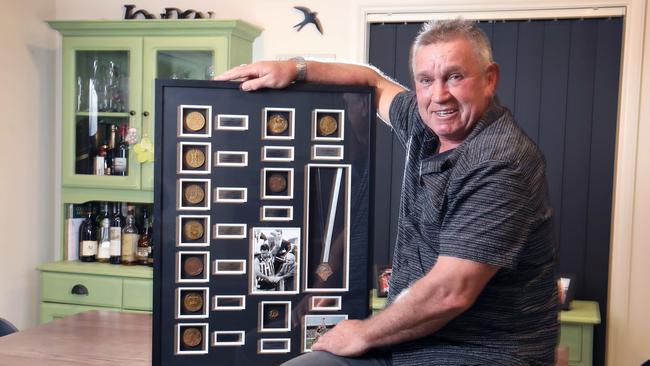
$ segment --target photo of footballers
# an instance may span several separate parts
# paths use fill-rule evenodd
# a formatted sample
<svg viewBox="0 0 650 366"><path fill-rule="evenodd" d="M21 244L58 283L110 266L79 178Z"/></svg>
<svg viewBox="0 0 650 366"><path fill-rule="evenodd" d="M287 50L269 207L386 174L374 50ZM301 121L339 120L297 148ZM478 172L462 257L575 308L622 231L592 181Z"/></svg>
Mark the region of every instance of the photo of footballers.
<svg viewBox="0 0 650 366"><path fill-rule="evenodd" d="M298 293L300 240L300 228L295 227L290 228L253 227L251 238L251 269L250 274L252 294L293 294Z"/></svg>

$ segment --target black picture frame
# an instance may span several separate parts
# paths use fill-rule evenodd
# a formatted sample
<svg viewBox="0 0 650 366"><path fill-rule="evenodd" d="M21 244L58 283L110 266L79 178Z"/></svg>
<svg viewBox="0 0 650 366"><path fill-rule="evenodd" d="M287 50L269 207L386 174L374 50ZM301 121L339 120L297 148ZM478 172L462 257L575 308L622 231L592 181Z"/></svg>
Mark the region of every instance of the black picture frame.
<svg viewBox="0 0 650 366"><path fill-rule="evenodd" d="M573 300L575 288L575 275L571 274L560 274L557 279L558 293L558 297L562 310L570 310L571 301Z"/></svg>
<svg viewBox="0 0 650 366"><path fill-rule="evenodd" d="M371 204L372 150L376 114L373 88L299 83L280 90L263 89L253 93L243 92L237 82L185 80L156 80L154 188L154 214L158 223L152 234L159 250L154 251L152 364L169 366L246 365L278 365L303 352L304 330L301 326L309 316L318 316L318 326L323 318L364 319L370 314L369 290L373 287L370 263ZM332 237L346 237L345 252L339 256L349 270L339 286L321 286L312 292L304 288L307 264L306 222L311 218L305 206L309 166L322 164L345 166L347 197L338 201L348 210L341 217L351 220L341 231L333 219ZM255 237L255 228L295 228L300 247L296 254L295 284L290 291L251 291L253 251L250 243ZM319 145L338 148L329 161L311 156L317 141L312 140L311 118L315 109L341 110L338 124L343 138L339 141L318 141ZM202 311L180 313L176 291L199 286L205 288ZM268 137L264 111L269 108L291 108L288 130ZM183 149L178 146L202 146L206 161L201 169L179 169ZM200 106L205 118L205 127L190 132L183 124L183 110ZM267 199L265 172L286 172L287 191L270 192ZM194 275L183 274L183 259L202 256L204 264L203 273ZM246 164L219 164L218 154L241 152ZM196 195L184 194L193 185L199 185L204 194L201 201ZM284 307L267 306L260 317L259 309L262 304L283 303ZM264 215L264 209L284 210L284 214ZM188 228L184 238L183 227L191 219L198 221ZM312 305L313 296L320 296L323 301ZM324 261L321 250L317 265ZM275 155L264 152L275 148ZM199 271L188 265L190 273ZM333 259L333 248L328 259Z"/></svg>

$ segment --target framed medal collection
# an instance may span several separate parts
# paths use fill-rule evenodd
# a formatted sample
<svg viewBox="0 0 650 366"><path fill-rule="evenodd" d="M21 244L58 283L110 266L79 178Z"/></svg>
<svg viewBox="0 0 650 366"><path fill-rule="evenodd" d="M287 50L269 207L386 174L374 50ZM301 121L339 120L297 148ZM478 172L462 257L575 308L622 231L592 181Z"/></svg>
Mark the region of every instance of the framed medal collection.
<svg viewBox="0 0 650 366"><path fill-rule="evenodd" d="M364 319L369 313L369 244L370 142L375 116L372 88L300 84L285 89L242 92L237 82L158 80L156 84L156 127L154 214L158 221L153 239L159 244L154 254L153 365L277 365L304 352L310 352L314 341L343 319Z"/></svg>

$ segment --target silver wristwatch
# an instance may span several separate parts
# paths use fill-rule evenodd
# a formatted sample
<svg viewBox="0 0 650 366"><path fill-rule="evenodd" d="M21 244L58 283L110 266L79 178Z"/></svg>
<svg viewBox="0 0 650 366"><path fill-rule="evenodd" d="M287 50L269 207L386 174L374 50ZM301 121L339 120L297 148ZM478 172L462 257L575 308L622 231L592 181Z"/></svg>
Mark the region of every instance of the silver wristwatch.
<svg viewBox="0 0 650 366"><path fill-rule="evenodd" d="M296 62L296 69L297 71L296 76L294 81L299 82L305 81L306 77L307 70L306 63L305 59L302 57L293 57L295 58L291 58L291 60Z"/></svg>

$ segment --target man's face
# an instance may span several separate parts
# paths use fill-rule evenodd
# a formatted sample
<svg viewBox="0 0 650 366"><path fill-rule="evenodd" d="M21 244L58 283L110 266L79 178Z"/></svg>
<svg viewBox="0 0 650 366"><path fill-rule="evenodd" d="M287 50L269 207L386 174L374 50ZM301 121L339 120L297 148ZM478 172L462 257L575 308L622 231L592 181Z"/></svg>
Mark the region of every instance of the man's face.
<svg viewBox="0 0 650 366"><path fill-rule="evenodd" d="M440 139L442 144L454 147L462 142L473 128L478 119L484 114L495 91L498 75L498 68L496 64L481 65L470 41L464 38L460 37L446 42L436 43L420 47L415 54L413 65L417 99L419 112L424 122Z"/></svg>
<svg viewBox="0 0 650 366"><path fill-rule="evenodd" d="M260 257L263 259L266 259L270 257L271 255L270 251L267 249L261 249L260 253Z"/></svg>

